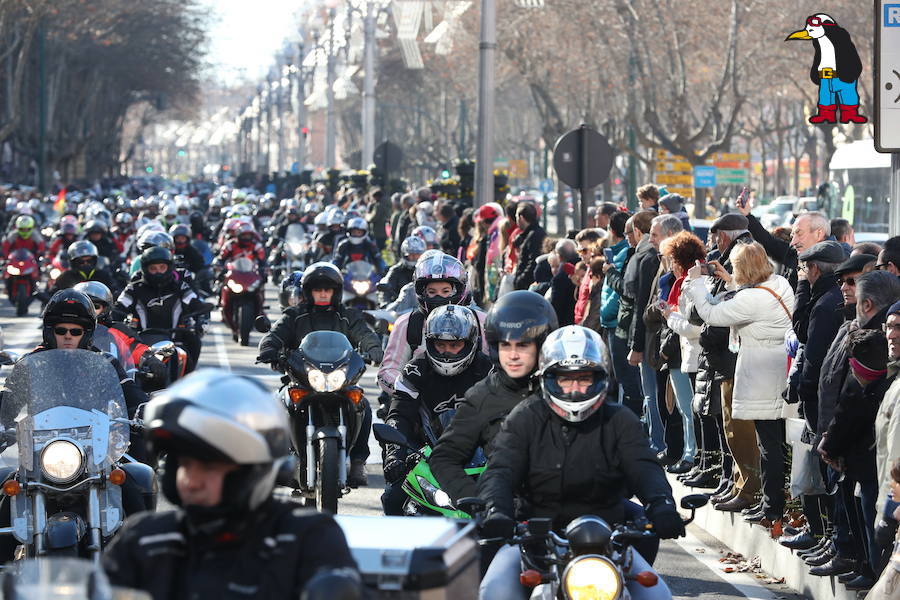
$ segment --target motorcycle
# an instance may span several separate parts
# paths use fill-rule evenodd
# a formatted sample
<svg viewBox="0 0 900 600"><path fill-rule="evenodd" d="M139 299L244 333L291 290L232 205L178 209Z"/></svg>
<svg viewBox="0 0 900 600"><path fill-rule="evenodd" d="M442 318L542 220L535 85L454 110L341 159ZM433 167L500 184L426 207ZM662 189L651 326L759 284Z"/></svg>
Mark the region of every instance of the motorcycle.
<svg viewBox="0 0 900 600"><path fill-rule="evenodd" d="M375 266L363 261L352 261L346 265L344 277L344 288L342 300L344 305L361 310L372 310L378 307L376 288L379 278Z"/></svg>
<svg viewBox="0 0 900 600"><path fill-rule="evenodd" d="M102 354L82 350L50 350L24 356L17 362L6 380L0 418L3 439L0 456L0 488L10 503L11 525L0 529L0 534L13 535L22 545L24 557L31 558L49 555L87 556L98 562L104 545L121 526L124 516L121 485L129 478L140 486L145 504L155 504L155 475L150 467L128 460L130 426L141 424L127 418L123 394L115 368Z"/></svg>
<svg viewBox="0 0 900 600"><path fill-rule="evenodd" d="M292 223L287 227L285 238L275 251L276 258L273 278L277 281L281 280L285 275L305 268L306 258L309 248L309 238L302 223Z"/></svg>
<svg viewBox="0 0 900 600"><path fill-rule="evenodd" d="M209 245L205 240L199 239L193 239L190 243L203 257L205 266L195 274L195 281L198 288L207 296L214 296L212 288L214 277L213 270L211 265L214 258L214 255Z"/></svg>
<svg viewBox="0 0 900 600"><path fill-rule="evenodd" d="M5 600L30 600L40 598L64 598L74 600L152 600L150 594L140 590L111 586L102 568L98 565L84 559L52 557L54 558L30 559L13 563L3 572L0 584Z"/></svg>
<svg viewBox="0 0 900 600"><path fill-rule="evenodd" d="M250 331L253 327L257 316L262 314L264 300L262 280L253 261L245 257L241 257L227 264L225 277L221 292L222 317L225 323L232 331L232 337L235 342L239 341L242 346L249 346Z"/></svg>
<svg viewBox="0 0 900 600"><path fill-rule="evenodd" d="M146 361L152 354L167 366L167 376L165 382L157 380L150 382L151 378L144 375L139 375L144 391L154 391L166 387L175 381L182 378L186 375L190 358L181 341L183 335L193 329L197 336L202 337L202 327L195 323L195 318L207 315L212 310L213 304L205 303L201 309L182 315L178 327L174 328L149 328L141 330L137 335L140 341L150 347L153 352L145 353L137 367L139 373L147 374ZM139 322L132 325L139 326Z"/></svg>
<svg viewBox="0 0 900 600"><path fill-rule="evenodd" d="M438 437L428 422L428 415L422 414L423 428L427 442L423 447L416 449L399 430L382 423L373 423L373 433L378 443L399 445L410 451L406 458L407 474L402 484L402 488L407 497L403 505L404 514L408 516L442 516L460 519L471 519L471 515L453 505L450 497L441 487L431 470L428 461ZM470 462L464 469L467 475L477 480L486 468L486 458L482 450L478 449ZM443 412L439 417L441 424L446 428L456 410Z"/></svg>
<svg viewBox="0 0 900 600"><path fill-rule="evenodd" d="M364 413L364 391L357 383L366 369L363 358L354 350L344 335L333 331L315 331L306 335L298 349L290 352L281 362L286 374L287 385L281 389L281 398L289 413L293 446L299 460L295 476L298 491L307 499L314 499L317 509L337 513L338 498L350 491L347 481L347 456L361 429Z"/></svg>
<svg viewBox="0 0 900 600"><path fill-rule="evenodd" d="M32 253L26 249L22 248L16 250L9 256L4 273L9 300L16 308L16 316L25 316L37 287L40 274L37 261Z"/></svg>
<svg viewBox="0 0 900 600"><path fill-rule="evenodd" d="M645 520L621 525L614 529L599 517L588 515L572 520L561 537L552 530L552 518L534 518L518 525L512 538L488 538L479 540L479 545L486 546L500 543L518 546L522 565L520 580L522 585L533 588L530 598L534 600L575 600L588 597L617 599L630 597L625 585L627 581L633 581L644 587L655 587L659 582L659 577L653 570L630 574L631 546L642 539L655 537L652 524ZM697 494L681 498L681 508L691 511L691 516L683 521L685 526L694 520L696 510L708 502L707 495ZM483 500L476 498L464 498L459 501L459 506L471 514L482 514L486 506Z"/></svg>

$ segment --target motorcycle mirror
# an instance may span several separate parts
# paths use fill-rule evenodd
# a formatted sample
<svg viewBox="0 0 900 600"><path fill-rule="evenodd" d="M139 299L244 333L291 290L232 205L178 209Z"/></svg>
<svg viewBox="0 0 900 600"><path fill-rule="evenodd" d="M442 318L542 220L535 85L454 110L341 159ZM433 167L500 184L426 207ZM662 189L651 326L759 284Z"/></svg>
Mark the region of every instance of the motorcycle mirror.
<svg viewBox="0 0 900 600"><path fill-rule="evenodd" d="M373 425L373 432L377 441L383 444L396 444L415 451L417 449L412 447L404 435L396 429L387 424L377 423Z"/></svg>
<svg viewBox="0 0 900 600"><path fill-rule="evenodd" d="M681 508L689 510L695 510L704 506L708 503L709 498L705 495L701 494L693 494L684 497L681 499L680 504Z"/></svg>
<svg viewBox="0 0 900 600"><path fill-rule="evenodd" d="M271 324L270 320L266 315L260 315L256 317L254 322L256 330L260 333L268 333L271 329Z"/></svg>
<svg viewBox="0 0 900 600"><path fill-rule="evenodd" d="M164 340L153 344L150 347L154 354L158 354L167 357L174 355L176 351L176 347L173 341Z"/></svg>
<svg viewBox="0 0 900 600"><path fill-rule="evenodd" d="M5 366L12 365L19 360L20 356L19 354L11 351L0 351L0 366Z"/></svg>
<svg viewBox="0 0 900 600"><path fill-rule="evenodd" d="M456 504L458 509L472 516L483 512L486 508L486 502L480 498L474 497L466 497L458 500Z"/></svg>

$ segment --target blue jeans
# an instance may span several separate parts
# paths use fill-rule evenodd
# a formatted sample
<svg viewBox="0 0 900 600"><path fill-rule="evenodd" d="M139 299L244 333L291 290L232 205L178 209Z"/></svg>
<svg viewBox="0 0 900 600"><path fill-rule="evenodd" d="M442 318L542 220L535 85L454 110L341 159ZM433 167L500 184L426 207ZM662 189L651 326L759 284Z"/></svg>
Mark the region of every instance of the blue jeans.
<svg viewBox="0 0 900 600"><path fill-rule="evenodd" d="M681 415L684 441L682 460L693 462L697 451L694 427L694 416L692 410L693 388L689 374L683 372L679 369L670 369L670 377L675 395L677 408Z"/></svg>
<svg viewBox="0 0 900 600"><path fill-rule="evenodd" d="M479 595L480 600L525 600L529 597L531 589L523 586L518 582L521 569L519 546L504 545L499 550L489 566L480 586ZM624 582L633 600L668 600L672 598L671 592L661 577L653 588L647 588L632 580ZM627 575L633 575L643 571L655 571L639 553L631 549L632 555L631 567Z"/></svg>
<svg viewBox="0 0 900 600"><path fill-rule="evenodd" d="M642 399L641 376L639 368L628 364L627 357L628 353L627 340L620 338L615 335L616 328L604 328L607 335L608 345L613 371L622 391L620 397L623 404L640 416L642 411Z"/></svg>
<svg viewBox="0 0 900 600"><path fill-rule="evenodd" d="M640 371L644 402L642 419L649 429L651 448L658 453L666 449L665 432L657 402L657 393L656 370L643 360L640 364Z"/></svg>
<svg viewBox="0 0 900 600"><path fill-rule="evenodd" d="M857 80L847 84L836 77L831 79L820 79L819 86L818 104L825 106L831 106L837 104L847 106L857 106L859 103L859 98L857 90Z"/></svg>

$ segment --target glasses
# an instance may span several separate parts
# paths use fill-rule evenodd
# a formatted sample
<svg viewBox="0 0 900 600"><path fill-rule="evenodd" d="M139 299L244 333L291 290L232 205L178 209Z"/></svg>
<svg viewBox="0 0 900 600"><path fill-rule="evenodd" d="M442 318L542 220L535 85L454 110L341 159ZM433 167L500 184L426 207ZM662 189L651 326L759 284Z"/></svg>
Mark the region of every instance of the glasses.
<svg viewBox="0 0 900 600"><path fill-rule="evenodd" d="M874 270L887 270L890 264L891 263L884 263L882 264L877 264L874 266Z"/></svg>
<svg viewBox="0 0 900 600"><path fill-rule="evenodd" d="M807 18L807 24L816 27L826 25L834 25L830 22L824 21L818 17L812 17Z"/></svg>
<svg viewBox="0 0 900 600"><path fill-rule="evenodd" d="M63 336L68 334L74 337L80 337L84 332L84 328L69 328L58 326L53 329L54 333L57 335Z"/></svg>
<svg viewBox="0 0 900 600"><path fill-rule="evenodd" d="M590 252L590 248L583 247L579 247L577 251L579 252L577 253L583 253Z"/></svg>
<svg viewBox="0 0 900 600"><path fill-rule="evenodd" d="M882 330L886 335L891 334L896 334L900 333L900 324L891 325L884 323L881 327Z"/></svg>
<svg viewBox="0 0 900 600"><path fill-rule="evenodd" d="M850 277L846 278L841 278L838 281L840 286L845 284L849 286L855 286L855 278L853 277Z"/></svg>

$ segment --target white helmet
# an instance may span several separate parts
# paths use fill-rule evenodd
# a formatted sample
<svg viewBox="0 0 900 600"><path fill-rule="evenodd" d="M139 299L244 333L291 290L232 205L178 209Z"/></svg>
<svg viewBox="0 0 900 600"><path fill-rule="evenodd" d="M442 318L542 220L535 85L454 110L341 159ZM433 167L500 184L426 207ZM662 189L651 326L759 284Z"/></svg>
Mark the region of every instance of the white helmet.
<svg viewBox="0 0 900 600"><path fill-rule="evenodd" d="M352 244L358 245L363 243L367 237L368 225L364 218L358 217L354 217L347 222L346 229L348 233L348 238ZM349 234L354 230L361 230L364 232L362 236L356 236Z"/></svg>
<svg viewBox="0 0 900 600"><path fill-rule="evenodd" d="M609 360L607 348L599 335L593 330L575 325L570 325L556 330L548 335L542 346L538 367L541 380L542 396L554 413L568 422L581 422L598 410L605 400L609 381ZM584 392L578 391L564 392L558 382L558 374L566 373L587 372L592 375L592 382Z"/></svg>
<svg viewBox="0 0 900 600"><path fill-rule="evenodd" d="M445 305L434 309L429 315L425 324L424 337L426 344L426 354L431 365L438 373L444 376L453 376L462 372L472 363L480 345L480 329L478 321L473 312L467 307L455 305ZM464 343L462 348L458 353L441 352L436 348L436 343L441 341L460 341Z"/></svg>

